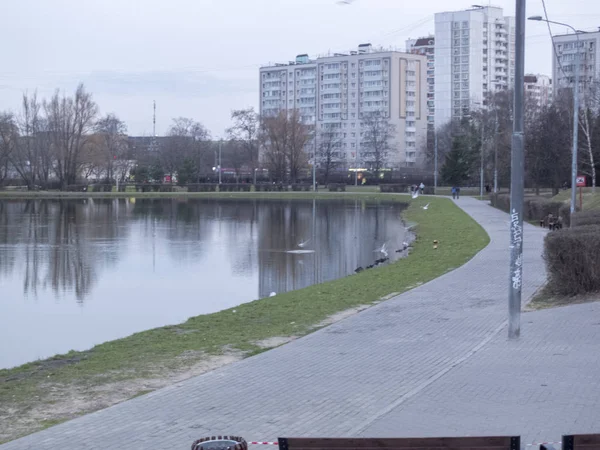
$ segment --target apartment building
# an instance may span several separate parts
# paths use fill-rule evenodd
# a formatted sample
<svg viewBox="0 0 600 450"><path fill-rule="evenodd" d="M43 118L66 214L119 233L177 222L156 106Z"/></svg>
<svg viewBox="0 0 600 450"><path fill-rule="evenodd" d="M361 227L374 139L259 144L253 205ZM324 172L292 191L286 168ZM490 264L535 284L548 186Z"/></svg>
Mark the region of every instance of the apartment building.
<svg viewBox="0 0 600 450"><path fill-rule="evenodd" d="M436 127L440 127L452 119L459 118L473 110L484 107L484 100L488 93L509 88L514 83L515 57L515 17L504 17L502 8L475 6L470 10L436 13L435 18L435 117Z"/></svg>
<svg viewBox="0 0 600 450"><path fill-rule="evenodd" d="M524 77L526 100L539 109L550 105L553 100L553 87L552 80L549 76L529 74Z"/></svg>
<svg viewBox="0 0 600 450"><path fill-rule="evenodd" d="M580 91L582 100L585 100L586 95L594 84L600 81L600 52L599 48L600 40L600 31L596 32L572 34L554 36L553 42L555 47L555 51L553 51L553 75L555 94L560 90L566 88L573 88L575 77L575 67L576 55L579 54L579 63Z"/></svg>
<svg viewBox="0 0 600 450"><path fill-rule="evenodd" d="M298 55L295 61L260 68L260 115L271 115L283 110L298 110L303 121L314 126L316 139L311 145L318 146L321 134L325 132L334 134L339 151L336 156L350 168L368 165L370 160L364 144L365 130L364 119L374 112L383 114L394 127L393 137L390 141L391 148L386 165L390 167L408 167L417 166L426 143L427 123L427 60L425 56L389 50L375 49L369 44L361 44L356 51L319 57L312 60L306 55Z"/></svg>
<svg viewBox="0 0 600 450"><path fill-rule="evenodd" d="M428 112L427 116L428 125L428 129L433 129L435 120L435 38L432 34L431 36L423 37L416 39L410 39L406 41L406 48L409 53L422 55L426 57L427 61L427 106Z"/></svg>

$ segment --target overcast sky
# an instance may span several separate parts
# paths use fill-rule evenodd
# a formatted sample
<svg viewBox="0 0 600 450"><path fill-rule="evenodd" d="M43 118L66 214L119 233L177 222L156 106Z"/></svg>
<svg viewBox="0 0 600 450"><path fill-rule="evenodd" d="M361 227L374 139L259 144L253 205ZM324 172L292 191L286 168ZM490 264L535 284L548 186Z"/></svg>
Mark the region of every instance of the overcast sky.
<svg viewBox="0 0 600 450"><path fill-rule="evenodd" d="M22 92L37 90L41 96L49 96L56 88L71 92L81 80L93 94L103 113L113 112L127 122L130 135L152 134L152 100L157 101L157 133L163 135L173 117L186 116L202 122L215 137L221 137L228 125L231 110L258 105L258 67L273 62L288 62L301 52L314 56L332 51L347 51L364 42L403 49L406 38L434 33L434 12L464 9L471 6L472 0L433 0L413 1L391 0L356 0L352 5L338 5L335 0L19 0L3 2L0 36L2 47L0 70L0 110L17 110ZM590 31L600 26L600 2L596 0L545 0L551 20L567 22L579 29ZM551 74L551 46L546 24L528 21L526 64L527 72ZM495 0L494 5L504 7L506 15L514 15L515 0ZM528 15L543 14L541 0L528 0ZM563 27L552 27L555 33L566 32Z"/></svg>

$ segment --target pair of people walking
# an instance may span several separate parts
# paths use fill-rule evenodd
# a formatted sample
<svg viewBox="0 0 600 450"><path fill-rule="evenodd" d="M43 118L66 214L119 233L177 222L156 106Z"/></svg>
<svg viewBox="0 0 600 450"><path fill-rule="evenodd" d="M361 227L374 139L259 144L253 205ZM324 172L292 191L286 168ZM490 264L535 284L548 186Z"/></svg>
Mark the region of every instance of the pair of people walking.
<svg viewBox="0 0 600 450"><path fill-rule="evenodd" d="M459 199L460 195L460 187L456 186L452 187L452 191L451 189L453 199Z"/></svg>

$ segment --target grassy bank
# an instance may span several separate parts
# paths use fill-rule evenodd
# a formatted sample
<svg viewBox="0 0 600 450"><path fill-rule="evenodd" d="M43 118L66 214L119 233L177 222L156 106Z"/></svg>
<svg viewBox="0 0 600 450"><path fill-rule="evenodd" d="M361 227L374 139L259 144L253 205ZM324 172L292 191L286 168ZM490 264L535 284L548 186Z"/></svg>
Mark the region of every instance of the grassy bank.
<svg viewBox="0 0 600 450"><path fill-rule="evenodd" d="M347 192L329 192L325 187L316 192L291 191L287 192L189 192L185 191L173 192L137 192L133 191L123 192L77 192L55 191L18 191L14 190L0 191L0 200L39 199L70 199L93 198L205 198L209 197L268 198L285 196L285 198L310 198L318 196L345 196L359 194L379 194L379 186L347 186Z"/></svg>
<svg viewBox="0 0 600 450"><path fill-rule="evenodd" d="M238 359L259 353L293 338L305 335L323 326L334 317L341 318L340 314L373 304L391 293L400 293L433 279L465 263L490 241L482 228L449 200L429 197L413 201L403 215L406 221L416 224L417 239L410 256L393 264L311 287L259 300L216 313L194 317L181 324L159 328L135 334L126 338L105 343L83 352L73 352L8 370L0 370L0 443L82 414L108 406ZM407 196L373 194L359 198L407 201ZM439 240L439 249L433 249L432 241ZM432 203L427 211L420 207L426 203ZM287 197L305 194L277 194ZM263 199L271 195L260 194Z"/></svg>
<svg viewBox="0 0 600 450"><path fill-rule="evenodd" d="M583 203L583 210L585 211L594 209L595 210L600 209L600 186L595 192L590 188L584 188L582 197ZM571 193L570 189L562 191L557 195L553 198L559 201L563 201L570 204ZM576 196L577 204L579 207L580 195L579 189L577 189Z"/></svg>

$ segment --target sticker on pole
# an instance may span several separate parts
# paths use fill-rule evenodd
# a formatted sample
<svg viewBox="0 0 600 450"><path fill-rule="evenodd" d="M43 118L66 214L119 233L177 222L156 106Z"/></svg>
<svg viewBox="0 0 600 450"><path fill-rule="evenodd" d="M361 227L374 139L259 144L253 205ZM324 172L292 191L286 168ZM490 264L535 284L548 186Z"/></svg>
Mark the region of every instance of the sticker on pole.
<svg viewBox="0 0 600 450"><path fill-rule="evenodd" d="M586 176L577 176L576 179L576 186L579 187L586 187Z"/></svg>

